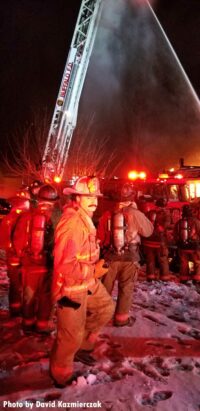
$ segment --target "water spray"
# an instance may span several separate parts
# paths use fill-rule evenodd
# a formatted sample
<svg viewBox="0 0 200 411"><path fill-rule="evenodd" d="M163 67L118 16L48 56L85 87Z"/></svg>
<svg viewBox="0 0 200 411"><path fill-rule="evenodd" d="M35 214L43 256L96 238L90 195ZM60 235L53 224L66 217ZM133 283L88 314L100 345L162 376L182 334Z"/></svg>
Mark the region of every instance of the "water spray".
<svg viewBox="0 0 200 411"><path fill-rule="evenodd" d="M148 0L146 0L146 2L154 18L160 29L162 34L166 41L177 63L190 90L197 104L198 109L200 109L200 101L184 69L179 59L166 34L156 15L153 10Z"/></svg>

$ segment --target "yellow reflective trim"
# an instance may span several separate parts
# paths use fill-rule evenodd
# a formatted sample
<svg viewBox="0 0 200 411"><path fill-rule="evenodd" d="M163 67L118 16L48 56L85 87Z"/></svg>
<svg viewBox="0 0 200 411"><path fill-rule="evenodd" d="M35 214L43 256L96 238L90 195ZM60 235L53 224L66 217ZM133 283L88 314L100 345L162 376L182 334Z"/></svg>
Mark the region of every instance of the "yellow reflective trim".
<svg viewBox="0 0 200 411"><path fill-rule="evenodd" d="M87 288L95 283L95 280L93 279L89 281L85 284L72 286L70 287L64 287L64 291L67 292L80 291L85 289L89 289Z"/></svg>
<svg viewBox="0 0 200 411"><path fill-rule="evenodd" d="M76 255L76 258L79 260L85 260L89 258L90 256L90 254L81 255L77 254L79 255Z"/></svg>
<svg viewBox="0 0 200 411"><path fill-rule="evenodd" d="M82 260L90 259L90 258L95 256L98 255L99 255L99 249L95 250L94 252L82 255L78 254L76 256L77 259L81 261Z"/></svg>

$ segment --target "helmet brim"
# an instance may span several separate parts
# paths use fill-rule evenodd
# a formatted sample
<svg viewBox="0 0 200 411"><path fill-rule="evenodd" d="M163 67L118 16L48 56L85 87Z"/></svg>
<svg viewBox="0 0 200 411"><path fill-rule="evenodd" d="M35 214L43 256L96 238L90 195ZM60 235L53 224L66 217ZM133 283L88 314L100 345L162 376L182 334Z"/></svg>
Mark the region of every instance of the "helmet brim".
<svg viewBox="0 0 200 411"><path fill-rule="evenodd" d="M90 193L80 192L72 188L68 187L67 187L63 189L63 194L66 195L76 194L77 195L83 195L89 197L103 197L103 194L101 193Z"/></svg>

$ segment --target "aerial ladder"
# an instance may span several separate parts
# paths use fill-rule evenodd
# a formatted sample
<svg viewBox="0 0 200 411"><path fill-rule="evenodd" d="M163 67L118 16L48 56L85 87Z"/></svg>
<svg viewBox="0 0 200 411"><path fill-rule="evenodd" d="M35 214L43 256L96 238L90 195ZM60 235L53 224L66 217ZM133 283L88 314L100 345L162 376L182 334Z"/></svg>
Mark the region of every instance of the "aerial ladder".
<svg viewBox="0 0 200 411"><path fill-rule="evenodd" d="M76 127L79 103L81 94L85 79L89 62L93 47L100 18L103 0L82 0L80 9L69 52L62 79L48 136L42 160L42 169L44 180L49 182L58 181L62 179L67 160L74 129Z"/></svg>

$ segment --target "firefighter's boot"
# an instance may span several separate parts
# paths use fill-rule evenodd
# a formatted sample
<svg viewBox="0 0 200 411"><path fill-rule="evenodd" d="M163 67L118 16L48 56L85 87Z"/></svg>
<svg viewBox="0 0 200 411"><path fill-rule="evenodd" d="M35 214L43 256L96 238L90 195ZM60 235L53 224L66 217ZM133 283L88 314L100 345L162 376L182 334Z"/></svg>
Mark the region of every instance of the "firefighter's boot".
<svg viewBox="0 0 200 411"><path fill-rule="evenodd" d="M71 371L70 370L66 371L66 369L62 368L57 369L59 368L57 367L51 366L50 369L50 376L52 379L55 387L58 388L65 388L66 386L71 384L75 377L75 374Z"/></svg>
<svg viewBox="0 0 200 411"><path fill-rule="evenodd" d="M79 349L75 355L74 360L76 362L82 362L84 364L91 366L95 364L96 362L96 361L92 355L91 356L90 351Z"/></svg>
<svg viewBox="0 0 200 411"><path fill-rule="evenodd" d="M180 281L181 283L185 283L189 281L191 279L189 275L185 274L180 274Z"/></svg>
<svg viewBox="0 0 200 411"><path fill-rule="evenodd" d="M195 274L194 276L193 274L192 280L196 283L200 283L200 274Z"/></svg>
<svg viewBox="0 0 200 411"><path fill-rule="evenodd" d="M24 334L28 335L34 333L35 331L35 320L24 320L23 318L22 323L22 329L24 333Z"/></svg>
<svg viewBox="0 0 200 411"><path fill-rule="evenodd" d="M147 279L148 281L152 281L157 280L157 276L154 272L154 274L147 274Z"/></svg>
<svg viewBox="0 0 200 411"><path fill-rule="evenodd" d="M114 326L119 327L125 326L129 325L130 321L128 312L127 314L117 314L116 312L114 320Z"/></svg>
<svg viewBox="0 0 200 411"><path fill-rule="evenodd" d="M166 282L171 280L171 276L169 272L168 274L165 274L160 276L160 280Z"/></svg>
<svg viewBox="0 0 200 411"><path fill-rule="evenodd" d="M51 332L55 331L55 326L52 320L48 320L40 321L42 320L37 320L36 323L35 331L39 334L43 335L47 335L51 334Z"/></svg>

